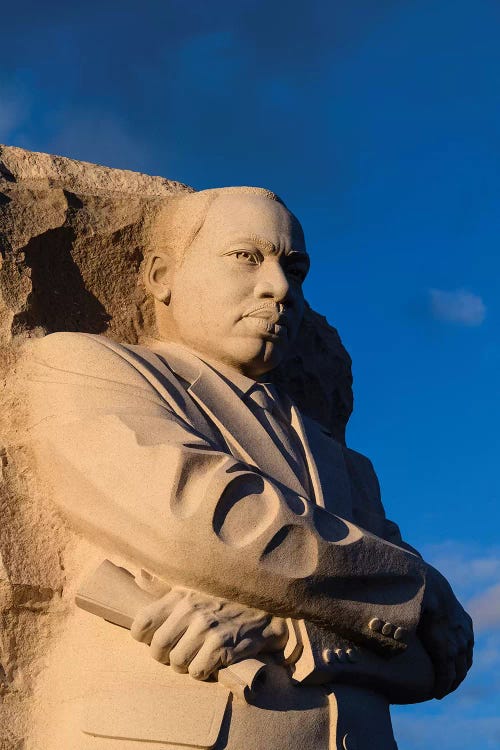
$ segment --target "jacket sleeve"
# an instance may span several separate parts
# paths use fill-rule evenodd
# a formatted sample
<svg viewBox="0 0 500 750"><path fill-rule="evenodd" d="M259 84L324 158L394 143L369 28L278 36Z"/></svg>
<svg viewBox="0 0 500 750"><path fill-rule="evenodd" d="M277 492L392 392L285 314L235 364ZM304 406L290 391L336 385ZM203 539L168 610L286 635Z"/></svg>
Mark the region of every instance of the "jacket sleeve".
<svg viewBox="0 0 500 750"><path fill-rule="evenodd" d="M151 384L117 351L102 345L99 337L62 333L34 341L26 350L32 432L39 471L50 485L53 499L75 528L107 549L114 549L165 580L258 607L277 615L307 619L387 655L403 651L406 644L373 629L373 617L381 618L414 632L418 624L425 581L425 567L417 556L318 507L230 455L193 428Z"/></svg>

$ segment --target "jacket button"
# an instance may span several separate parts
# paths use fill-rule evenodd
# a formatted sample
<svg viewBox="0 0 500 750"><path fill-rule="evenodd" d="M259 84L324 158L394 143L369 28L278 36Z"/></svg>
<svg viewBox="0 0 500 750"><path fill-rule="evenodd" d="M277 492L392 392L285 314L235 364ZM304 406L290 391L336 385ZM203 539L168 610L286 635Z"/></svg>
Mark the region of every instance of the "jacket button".
<svg viewBox="0 0 500 750"><path fill-rule="evenodd" d="M330 648L324 648L322 654L323 661L327 664L331 664L335 661L336 657L335 652Z"/></svg>
<svg viewBox="0 0 500 750"><path fill-rule="evenodd" d="M375 617L369 621L368 626L372 631L379 632L381 631L384 623L378 618Z"/></svg>
<svg viewBox="0 0 500 750"><path fill-rule="evenodd" d="M335 653L336 657L339 662L345 662L345 654L343 649L339 648L337 648L336 650L335 648Z"/></svg>
<svg viewBox="0 0 500 750"><path fill-rule="evenodd" d="M358 745L353 734L349 732L344 735L343 739L342 744L344 750L357 750Z"/></svg>
<svg viewBox="0 0 500 750"><path fill-rule="evenodd" d="M387 636L391 636L394 632L395 628L394 627L391 623L386 622L383 626L381 631L383 635Z"/></svg>
<svg viewBox="0 0 500 750"><path fill-rule="evenodd" d="M357 656L356 651L352 648L348 648L346 651L346 655L349 662L354 663L357 661Z"/></svg>
<svg viewBox="0 0 500 750"><path fill-rule="evenodd" d="M397 627L395 631L393 636L395 640L398 640L405 641L408 634L408 632L405 628L401 627Z"/></svg>

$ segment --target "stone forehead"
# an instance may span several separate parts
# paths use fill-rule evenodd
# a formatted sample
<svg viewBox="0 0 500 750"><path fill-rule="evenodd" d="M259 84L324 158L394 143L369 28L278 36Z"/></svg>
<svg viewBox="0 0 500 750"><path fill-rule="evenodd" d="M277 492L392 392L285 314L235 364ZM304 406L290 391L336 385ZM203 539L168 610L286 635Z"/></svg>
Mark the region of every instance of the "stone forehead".
<svg viewBox="0 0 500 750"><path fill-rule="evenodd" d="M210 197L214 198L218 196L239 195L259 196L284 205L284 203L278 195L272 191L264 187L248 186L228 186L215 188L211 188L195 192L190 195L190 199L195 201L200 197Z"/></svg>
<svg viewBox="0 0 500 750"><path fill-rule="evenodd" d="M198 240L212 238L224 243L230 240L248 240L257 239L271 242L278 247L307 252L302 226L298 220L281 201L268 196L264 192L254 193L241 191L235 192L219 193L209 205L189 244L194 251Z"/></svg>
<svg viewBox="0 0 500 750"><path fill-rule="evenodd" d="M158 214L150 239L149 251L157 250L176 255L181 262L199 235L204 233L206 220L212 230L219 225L218 230L222 234L235 229L240 215L243 232L258 235L260 229L265 232L276 228L274 220L278 217L279 223L278 232L292 232L294 246L305 248L304 235L299 221L289 210L277 195L265 188L239 187L215 188L184 195L165 204Z"/></svg>
<svg viewBox="0 0 500 750"><path fill-rule="evenodd" d="M249 226L255 224L256 231L258 223L267 228L272 226L282 231L301 228L300 222L283 203L262 193L243 192L222 192L216 196L213 202L209 206L205 218L204 225L214 228L229 229L240 223Z"/></svg>

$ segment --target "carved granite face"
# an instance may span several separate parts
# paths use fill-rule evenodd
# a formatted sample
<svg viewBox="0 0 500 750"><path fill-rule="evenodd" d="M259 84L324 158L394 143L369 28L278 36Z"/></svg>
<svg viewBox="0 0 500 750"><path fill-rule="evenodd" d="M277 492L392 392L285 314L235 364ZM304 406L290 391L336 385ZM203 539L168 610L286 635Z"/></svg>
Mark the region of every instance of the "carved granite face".
<svg viewBox="0 0 500 750"><path fill-rule="evenodd" d="M259 195L243 194L227 194L217 198L211 206L202 227L181 263L164 274L169 291L159 335L182 344L216 361L223 363L251 377L257 378L278 365L288 351L298 331L304 308L302 284L309 266L302 230L297 221L282 204Z"/></svg>

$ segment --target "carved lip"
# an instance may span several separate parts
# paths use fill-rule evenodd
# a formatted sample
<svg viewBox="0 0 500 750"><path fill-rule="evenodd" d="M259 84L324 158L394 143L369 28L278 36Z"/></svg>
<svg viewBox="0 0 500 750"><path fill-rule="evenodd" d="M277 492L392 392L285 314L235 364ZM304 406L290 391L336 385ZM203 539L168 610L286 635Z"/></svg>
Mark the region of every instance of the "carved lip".
<svg viewBox="0 0 500 750"><path fill-rule="evenodd" d="M267 303L269 304L264 304L249 311L243 315L243 318L248 317L261 319L272 325L287 326L288 320L283 304Z"/></svg>

